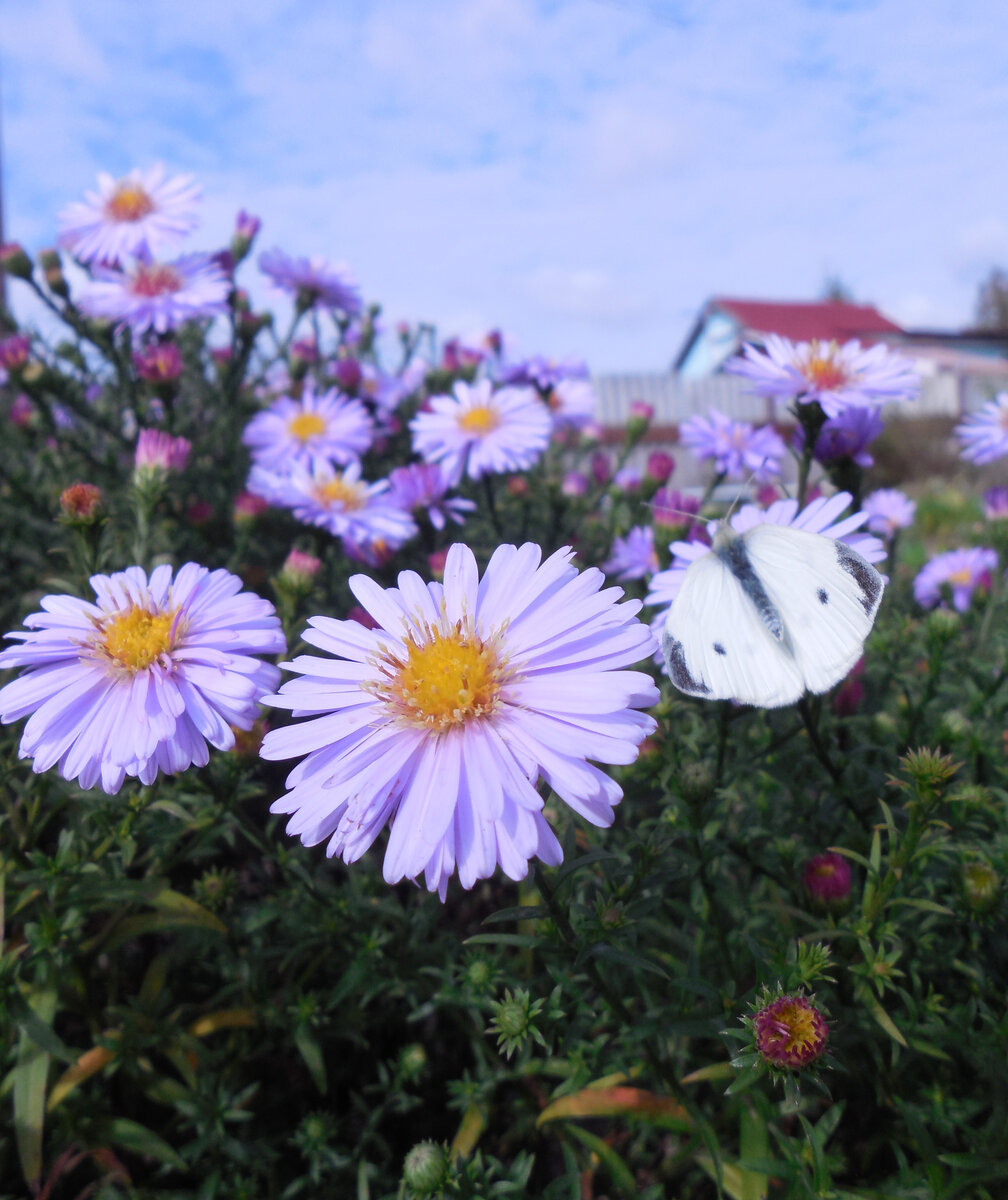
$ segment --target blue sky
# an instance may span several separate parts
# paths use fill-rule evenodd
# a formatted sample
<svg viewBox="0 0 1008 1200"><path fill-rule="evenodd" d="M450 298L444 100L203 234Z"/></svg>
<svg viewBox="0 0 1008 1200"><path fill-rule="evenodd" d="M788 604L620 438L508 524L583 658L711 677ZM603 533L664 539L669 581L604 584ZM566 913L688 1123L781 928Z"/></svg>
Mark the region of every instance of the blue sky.
<svg viewBox="0 0 1008 1200"><path fill-rule="evenodd" d="M144 0L0 0L0 65L6 234L33 249L53 243L56 211L92 186L99 169L117 174L158 161L197 176L204 187L203 220L192 247L224 243L241 206L264 219L260 245L347 262L389 319L432 319L446 335L503 327L521 351L584 356L596 371L667 367L704 299L715 293L782 299L814 298L828 276L840 275L856 295L910 326L955 327L970 323L977 283L994 263L1008 265L1008 9L987 0L569 0ZM242 281L266 298L248 268Z"/></svg>

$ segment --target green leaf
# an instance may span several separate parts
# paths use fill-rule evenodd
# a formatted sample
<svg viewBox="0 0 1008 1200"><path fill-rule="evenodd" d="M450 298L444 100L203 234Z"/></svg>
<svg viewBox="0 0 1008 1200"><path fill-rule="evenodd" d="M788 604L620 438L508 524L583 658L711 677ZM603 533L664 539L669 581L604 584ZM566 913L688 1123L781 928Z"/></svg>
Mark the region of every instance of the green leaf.
<svg viewBox="0 0 1008 1200"><path fill-rule="evenodd" d="M294 1037L294 1042L306 1065L319 1092L324 1095L327 1090L327 1079L325 1063L321 1048L318 1042L307 1028L303 1026L296 1030Z"/></svg>
<svg viewBox="0 0 1008 1200"><path fill-rule="evenodd" d="M104 1139L132 1152L152 1158L170 1165L180 1170L186 1170L186 1163L172 1146L154 1132L135 1121L125 1118L115 1118L100 1127Z"/></svg>
<svg viewBox="0 0 1008 1200"><path fill-rule="evenodd" d="M50 1056L29 1033L22 1029L18 1045L17 1064L13 1072L13 1109L15 1134L23 1178L30 1187L36 1184L41 1174L47 1076ZM56 991L51 989L36 991L28 999L28 1004L40 1023L50 1026L56 1011Z"/></svg>
<svg viewBox="0 0 1008 1200"><path fill-rule="evenodd" d="M636 1178L615 1150L602 1139L579 1126L571 1124L564 1126L566 1132L573 1136L592 1152L605 1167L613 1183L628 1195L634 1195L638 1191Z"/></svg>

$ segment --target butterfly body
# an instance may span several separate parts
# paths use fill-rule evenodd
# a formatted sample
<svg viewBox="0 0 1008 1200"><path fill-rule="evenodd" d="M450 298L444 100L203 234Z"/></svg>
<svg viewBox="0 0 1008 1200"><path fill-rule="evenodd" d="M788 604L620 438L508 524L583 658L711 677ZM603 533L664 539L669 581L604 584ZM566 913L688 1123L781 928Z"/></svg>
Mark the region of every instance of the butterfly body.
<svg viewBox="0 0 1008 1200"><path fill-rule="evenodd" d="M675 686L687 694L710 699L731 699L761 707L777 707L797 701L806 692L823 693L844 677L859 659L882 598L885 583L878 571L844 542L806 531L763 523L740 534L723 522L714 537L711 552L692 562L666 619L662 646L668 672Z"/></svg>

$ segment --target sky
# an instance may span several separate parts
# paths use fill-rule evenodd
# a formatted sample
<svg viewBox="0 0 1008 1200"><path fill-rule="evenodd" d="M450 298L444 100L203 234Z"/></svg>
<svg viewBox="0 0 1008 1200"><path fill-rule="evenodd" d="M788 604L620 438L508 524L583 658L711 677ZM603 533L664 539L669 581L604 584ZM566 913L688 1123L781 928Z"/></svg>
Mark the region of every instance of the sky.
<svg viewBox="0 0 1008 1200"><path fill-rule="evenodd" d="M94 186L99 170L116 176L158 162L201 181L202 224L184 248L216 249L226 242L241 207L263 219L259 245L347 263L388 322L429 320L446 336L502 329L517 352L582 357L597 372L666 370L707 297L815 300L830 277L909 328L960 328L971 322L978 284L994 265L1008 263L1008 5L982 0L275 0L0 0L0 125L5 235L33 251L55 242L56 212ZM264 303L274 298L250 261L239 281Z"/></svg>

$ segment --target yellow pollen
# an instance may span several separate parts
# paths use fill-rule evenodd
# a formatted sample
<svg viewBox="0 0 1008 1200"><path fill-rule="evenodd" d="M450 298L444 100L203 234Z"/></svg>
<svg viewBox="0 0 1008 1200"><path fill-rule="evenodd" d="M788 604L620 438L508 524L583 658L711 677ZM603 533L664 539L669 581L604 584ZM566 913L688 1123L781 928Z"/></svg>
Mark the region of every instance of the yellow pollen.
<svg viewBox="0 0 1008 1200"><path fill-rule="evenodd" d="M486 406L475 406L464 413L458 420L459 427L466 432L481 436L488 434L498 427L500 423L500 416L496 409Z"/></svg>
<svg viewBox="0 0 1008 1200"><path fill-rule="evenodd" d="M817 389L830 390L846 383L848 379L848 374L841 365L835 361L836 344L832 343L821 347L819 343L814 341L811 345L811 354L803 369L803 374Z"/></svg>
<svg viewBox="0 0 1008 1200"><path fill-rule="evenodd" d="M411 639L407 644L406 661L389 658L385 662L387 682L378 685L375 692L412 724L441 732L494 712L505 673L493 644L457 627L447 632L429 629L422 643Z"/></svg>
<svg viewBox="0 0 1008 1200"><path fill-rule="evenodd" d="M111 618L102 627L102 645L106 653L120 666L134 673L147 667L163 654L170 650L172 645L172 625L177 611L151 613L141 608L134 607Z"/></svg>
<svg viewBox="0 0 1008 1200"><path fill-rule="evenodd" d="M362 507L364 502L363 489L360 485L345 481L340 475L331 480L318 486L315 490L315 496L319 503L327 508L336 505L345 510L354 510Z"/></svg>
<svg viewBox="0 0 1008 1200"><path fill-rule="evenodd" d="M831 862L821 862L814 867L813 872L817 877L832 877L836 872L836 866Z"/></svg>
<svg viewBox="0 0 1008 1200"><path fill-rule="evenodd" d="M133 183L120 183L104 205L108 216L119 222L135 222L152 212L155 206L150 196L140 185Z"/></svg>
<svg viewBox="0 0 1008 1200"><path fill-rule="evenodd" d="M788 1005L774 1016L781 1036L786 1036L785 1048L787 1052L802 1051L818 1042L814 1018L814 1012L809 1008L797 1005Z"/></svg>
<svg viewBox="0 0 1008 1200"><path fill-rule="evenodd" d="M948 576L948 584L955 586L968 586L972 580L971 572L969 567L964 567Z"/></svg>
<svg viewBox="0 0 1008 1200"><path fill-rule="evenodd" d="M304 444L311 438L324 432L326 428L325 420L317 413L303 412L290 419L287 428L290 434Z"/></svg>

